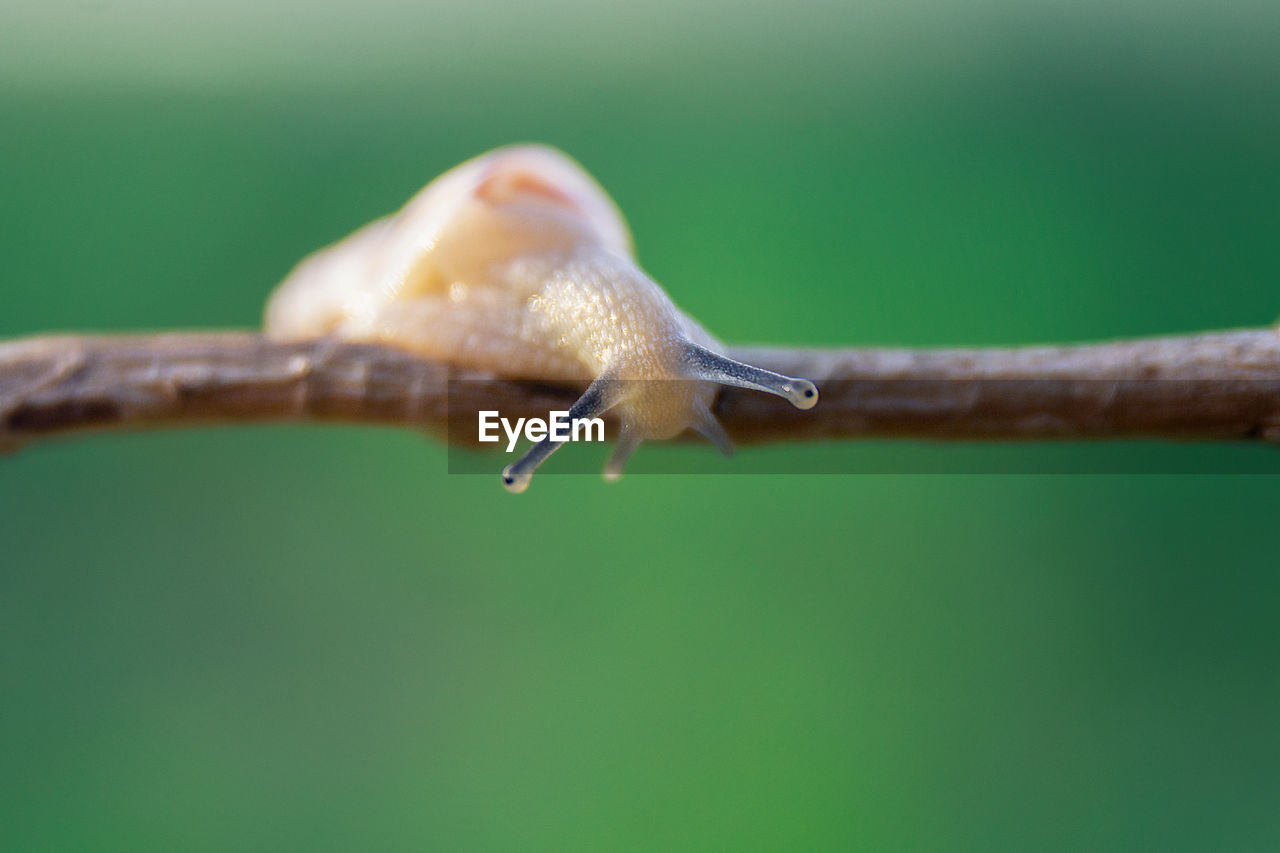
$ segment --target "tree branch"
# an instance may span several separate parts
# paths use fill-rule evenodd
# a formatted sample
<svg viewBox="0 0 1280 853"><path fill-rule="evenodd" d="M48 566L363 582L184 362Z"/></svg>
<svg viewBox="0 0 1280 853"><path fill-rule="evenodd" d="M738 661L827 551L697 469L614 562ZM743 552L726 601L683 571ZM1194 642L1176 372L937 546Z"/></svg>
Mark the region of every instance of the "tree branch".
<svg viewBox="0 0 1280 853"><path fill-rule="evenodd" d="M813 379L821 390L819 406L804 413L771 396L730 387L722 391L715 410L732 438L741 443L869 437L909 437L933 439L1094 439L1128 437L1280 441L1280 332L1262 329L1078 346L939 350L738 348L730 355L778 372ZM334 421L424 428L446 436L450 417L469 428L451 435L473 435L477 409L498 409L505 416L545 416L551 409L567 409L581 389L495 378L384 347L322 340L280 344L250 332L216 332L118 336L76 335L39 336L0 344L0 445L8 450L45 437L73 432L276 421Z"/></svg>

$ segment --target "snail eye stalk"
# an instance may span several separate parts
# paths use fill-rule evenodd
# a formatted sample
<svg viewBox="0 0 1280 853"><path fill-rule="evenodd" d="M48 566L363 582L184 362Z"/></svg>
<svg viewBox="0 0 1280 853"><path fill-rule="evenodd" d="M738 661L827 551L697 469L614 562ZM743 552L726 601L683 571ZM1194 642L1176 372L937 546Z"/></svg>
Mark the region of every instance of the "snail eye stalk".
<svg viewBox="0 0 1280 853"><path fill-rule="evenodd" d="M798 409L806 410L814 407L818 401L818 391L813 383L805 379L789 377L731 359L692 343L686 343L682 368L688 378L704 380L771 393L787 400Z"/></svg>

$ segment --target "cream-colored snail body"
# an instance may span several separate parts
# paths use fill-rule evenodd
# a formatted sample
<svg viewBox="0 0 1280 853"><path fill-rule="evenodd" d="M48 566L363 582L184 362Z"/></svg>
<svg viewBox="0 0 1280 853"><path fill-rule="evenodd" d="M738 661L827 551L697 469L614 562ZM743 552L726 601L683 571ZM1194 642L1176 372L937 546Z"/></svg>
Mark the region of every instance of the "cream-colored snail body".
<svg viewBox="0 0 1280 853"><path fill-rule="evenodd" d="M718 382L775 393L804 410L817 403L817 390L810 381L786 377L726 358L719 343L673 304L668 295L635 263L628 228L611 199L580 166L556 149L526 144L499 149L463 163L436 179L395 214L369 224L342 241L305 258L273 294L266 309L266 331L275 338L298 339L326 336L398 346L447 362L510 377L590 383L568 417L591 418L616 408L622 429L604 476L614 479L641 440L670 438L691 427L728 454L733 446L710 410ZM547 437L502 472L508 489L523 492L537 466L560 445Z"/></svg>

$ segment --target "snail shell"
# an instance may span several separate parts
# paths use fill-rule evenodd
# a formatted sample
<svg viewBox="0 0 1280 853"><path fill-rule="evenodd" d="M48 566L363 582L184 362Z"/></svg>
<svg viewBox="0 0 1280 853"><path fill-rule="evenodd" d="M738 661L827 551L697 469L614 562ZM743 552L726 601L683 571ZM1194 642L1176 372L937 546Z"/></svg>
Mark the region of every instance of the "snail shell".
<svg viewBox="0 0 1280 853"><path fill-rule="evenodd" d="M570 410L569 418L591 418L615 408L622 428L604 476L615 480L632 451L642 440L670 438L691 427L729 454L733 445L710 411L718 383L753 388L782 396L804 410L818 402L815 385L728 359L721 344L682 311L636 263L627 226L613 201L579 165L559 151L544 146L522 145L498 149L463 163L431 182L399 211L304 259L276 289L266 307L265 326L270 337L291 340L328 336L401 347L435 359L508 377L584 383L588 388ZM535 468L561 444L548 438L536 443L502 474L511 491L524 491Z"/></svg>

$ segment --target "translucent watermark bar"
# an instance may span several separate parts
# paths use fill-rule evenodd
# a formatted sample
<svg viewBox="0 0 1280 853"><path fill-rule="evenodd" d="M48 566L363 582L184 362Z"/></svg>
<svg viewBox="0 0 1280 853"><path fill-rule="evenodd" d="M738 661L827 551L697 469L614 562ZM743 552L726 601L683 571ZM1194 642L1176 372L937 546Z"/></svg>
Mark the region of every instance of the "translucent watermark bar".
<svg viewBox="0 0 1280 853"><path fill-rule="evenodd" d="M1280 392L1280 380L1109 380L1058 378L1046 380L848 380L824 383L818 407L800 412L780 400L737 393L729 404L711 392L711 410L735 439L737 451L730 459L690 429L673 441L645 441L628 461L625 476L643 475L1070 474L1280 474L1280 447L1246 428L1249 411L1269 412ZM452 474L495 476L523 453L542 431L564 418L580 390L551 383L512 382L507 389L490 382L454 381L449 386L448 471ZM599 475L610 455L622 417L638 415L622 405L604 415L603 442L596 426L573 442L571 422L563 426L569 438L538 470L538 476ZM622 382L622 398L648 401L689 396L688 380Z"/></svg>

